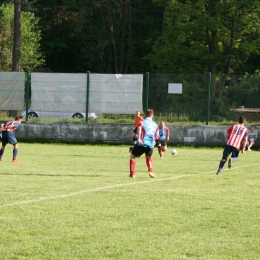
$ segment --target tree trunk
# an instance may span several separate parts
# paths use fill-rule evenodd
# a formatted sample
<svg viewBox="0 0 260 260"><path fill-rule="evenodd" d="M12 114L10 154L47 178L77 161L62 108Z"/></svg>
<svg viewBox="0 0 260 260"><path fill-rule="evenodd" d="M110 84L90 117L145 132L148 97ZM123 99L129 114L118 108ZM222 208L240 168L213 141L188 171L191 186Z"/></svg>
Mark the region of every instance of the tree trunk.
<svg viewBox="0 0 260 260"><path fill-rule="evenodd" d="M215 30L208 30L207 32L208 44L209 52L211 56L211 58L208 69L212 74L211 87L211 96L210 98L212 103L214 101L216 92L216 78L217 64L216 66L217 58L217 41L216 43L217 37L217 31Z"/></svg>
<svg viewBox="0 0 260 260"><path fill-rule="evenodd" d="M160 46L163 46L164 44L165 33L166 21L166 17L167 11L169 4L169 0L165 0L164 3L164 8L163 17L162 26L161 39Z"/></svg>
<svg viewBox="0 0 260 260"><path fill-rule="evenodd" d="M125 66L125 70L124 73L126 74L128 73L129 63L131 55L132 41L132 16L131 9L130 0L129 1L129 9L128 7L129 12L128 27L128 39L129 37L128 44L127 57Z"/></svg>
<svg viewBox="0 0 260 260"><path fill-rule="evenodd" d="M111 46L113 50L114 62L115 73L118 74L118 65L117 50L115 41L114 37L113 24L109 9L107 9L107 13L108 25L109 29L110 37L109 36L110 40Z"/></svg>
<svg viewBox="0 0 260 260"><path fill-rule="evenodd" d="M127 16L128 0L124 0L122 7L123 8L122 13L121 29L120 46L119 66L119 73L123 73L124 67L124 58L125 42L125 38L126 20Z"/></svg>
<svg viewBox="0 0 260 260"><path fill-rule="evenodd" d="M20 67L19 65L20 57L20 25L21 21L20 16L21 8L21 4L20 0L14 0L14 37L13 52L12 67L12 71L19 71Z"/></svg>

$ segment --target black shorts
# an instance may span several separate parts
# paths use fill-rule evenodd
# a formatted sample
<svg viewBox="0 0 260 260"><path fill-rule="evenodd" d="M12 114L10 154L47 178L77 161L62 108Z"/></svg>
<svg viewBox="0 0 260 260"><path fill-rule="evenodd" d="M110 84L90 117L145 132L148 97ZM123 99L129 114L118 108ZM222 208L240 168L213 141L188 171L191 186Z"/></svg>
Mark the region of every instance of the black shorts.
<svg viewBox="0 0 260 260"><path fill-rule="evenodd" d="M163 146L167 146L167 140L166 139L164 140L156 140L156 145L159 146L159 145Z"/></svg>
<svg viewBox="0 0 260 260"><path fill-rule="evenodd" d="M236 148L232 146L226 144L223 152L223 157L224 157L228 158L231 153L231 157L233 158L235 157L236 159L239 155L239 150Z"/></svg>
<svg viewBox="0 0 260 260"><path fill-rule="evenodd" d="M151 158L153 153L153 148L147 147L149 146L145 146L138 144L136 144L133 149L131 153L136 157L140 157L141 155L145 153L145 154L147 157Z"/></svg>
<svg viewBox="0 0 260 260"><path fill-rule="evenodd" d="M17 140L13 134L6 131L3 131L2 134L2 146L6 146L9 143L14 145L17 144Z"/></svg>
<svg viewBox="0 0 260 260"><path fill-rule="evenodd" d="M133 134L137 134L137 129L139 128L135 127L134 131L133 129Z"/></svg>

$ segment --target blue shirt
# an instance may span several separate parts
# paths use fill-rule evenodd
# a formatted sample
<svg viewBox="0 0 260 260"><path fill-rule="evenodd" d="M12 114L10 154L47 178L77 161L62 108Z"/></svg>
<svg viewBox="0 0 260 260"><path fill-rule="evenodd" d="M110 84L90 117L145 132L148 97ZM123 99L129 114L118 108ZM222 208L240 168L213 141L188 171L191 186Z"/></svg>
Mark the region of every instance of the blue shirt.
<svg viewBox="0 0 260 260"><path fill-rule="evenodd" d="M159 140L161 140L162 141L166 139L166 136L169 130L167 126L165 126L162 128L161 129L159 125L159 132L160 136Z"/></svg>
<svg viewBox="0 0 260 260"><path fill-rule="evenodd" d="M139 145L147 146L151 148L155 147L154 146L154 140L159 138L159 136L158 125L150 118L146 118L141 122L139 126L141 125L141 138L143 142L144 143Z"/></svg>

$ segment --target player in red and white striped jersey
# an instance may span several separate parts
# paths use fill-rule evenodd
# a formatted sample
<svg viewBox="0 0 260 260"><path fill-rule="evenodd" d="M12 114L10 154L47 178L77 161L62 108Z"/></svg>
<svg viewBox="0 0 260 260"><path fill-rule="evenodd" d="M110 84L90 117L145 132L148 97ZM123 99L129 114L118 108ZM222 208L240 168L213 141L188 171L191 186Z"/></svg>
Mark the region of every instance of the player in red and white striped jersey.
<svg viewBox="0 0 260 260"><path fill-rule="evenodd" d="M244 116L240 116L239 119L239 123L232 126L228 128L227 133L227 138L225 148L224 148L222 160L220 162L218 170L216 174L220 176L222 169L224 166L230 154L231 154L231 158L229 158L228 163L228 168L231 168L232 162L236 162L238 155L239 157L240 148L242 153L244 152L247 142L247 135L248 129L245 127L246 119Z"/></svg>
<svg viewBox="0 0 260 260"><path fill-rule="evenodd" d="M13 133L15 129L17 129L20 125L23 117L21 116L16 116L15 121L9 121L4 124L1 124L0 131L2 131L2 146L0 150L0 162L2 161L2 157L5 150L6 145L10 142L13 146L13 158L12 162L18 162L17 158L18 150L18 143L16 138Z"/></svg>

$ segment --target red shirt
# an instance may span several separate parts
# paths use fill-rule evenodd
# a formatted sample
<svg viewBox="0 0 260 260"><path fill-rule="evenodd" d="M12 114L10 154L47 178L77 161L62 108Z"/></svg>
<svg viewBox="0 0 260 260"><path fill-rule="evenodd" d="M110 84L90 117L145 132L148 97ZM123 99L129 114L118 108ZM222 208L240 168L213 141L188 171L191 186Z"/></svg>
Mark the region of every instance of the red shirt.
<svg viewBox="0 0 260 260"><path fill-rule="evenodd" d="M4 124L4 128L8 126L15 126L13 128L9 128L6 130L5 131L9 132L13 132L18 126L19 128L19 123L16 121L9 121Z"/></svg>
<svg viewBox="0 0 260 260"><path fill-rule="evenodd" d="M237 124L232 126L227 130L227 132L228 138L226 142L226 144L234 147L240 150L242 145L242 142L247 134L248 130L243 124Z"/></svg>
<svg viewBox="0 0 260 260"><path fill-rule="evenodd" d="M135 120L134 118L135 122L135 127L138 127L139 122L143 120L143 117L141 116L135 116Z"/></svg>

